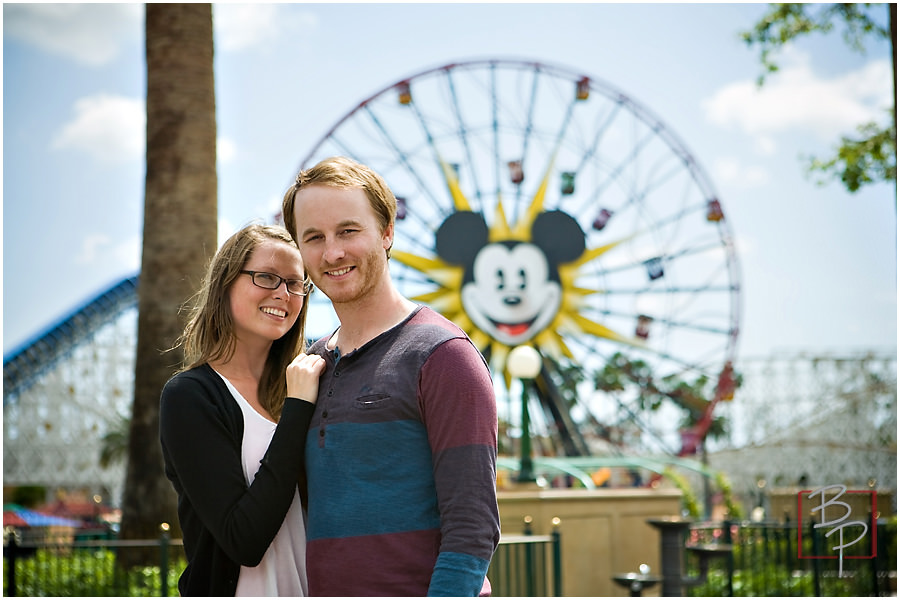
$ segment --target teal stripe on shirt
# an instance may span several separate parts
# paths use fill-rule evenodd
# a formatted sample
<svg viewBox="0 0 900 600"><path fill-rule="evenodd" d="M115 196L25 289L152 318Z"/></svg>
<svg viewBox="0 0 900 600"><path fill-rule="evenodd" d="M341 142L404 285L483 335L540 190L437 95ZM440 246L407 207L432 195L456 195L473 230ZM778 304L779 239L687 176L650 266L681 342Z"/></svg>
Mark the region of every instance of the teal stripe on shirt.
<svg viewBox="0 0 900 600"><path fill-rule="evenodd" d="M306 448L306 462L308 483L311 490L309 511L317 516L309 521L307 533L309 540L435 529L441 526L432 471L432 457L424 427L418 421L388 421L368 424L342 423L325 426L324 447L319 446L319 430L315 426L309 431Z"/></svg>

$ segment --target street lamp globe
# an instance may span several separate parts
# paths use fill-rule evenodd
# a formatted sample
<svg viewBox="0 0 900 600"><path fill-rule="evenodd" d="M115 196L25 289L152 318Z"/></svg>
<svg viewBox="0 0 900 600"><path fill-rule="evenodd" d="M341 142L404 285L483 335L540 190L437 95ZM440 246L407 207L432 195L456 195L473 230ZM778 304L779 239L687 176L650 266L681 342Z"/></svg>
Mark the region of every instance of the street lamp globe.
<svg viewBox="0 0 900 600"><path fill-rule="evenodd" d="M507 359L507 369L512 377L520 379L534 379L540 373L541 365L541 357L538 351L533 347L529 345L520 345L511 350Z"/></svg>

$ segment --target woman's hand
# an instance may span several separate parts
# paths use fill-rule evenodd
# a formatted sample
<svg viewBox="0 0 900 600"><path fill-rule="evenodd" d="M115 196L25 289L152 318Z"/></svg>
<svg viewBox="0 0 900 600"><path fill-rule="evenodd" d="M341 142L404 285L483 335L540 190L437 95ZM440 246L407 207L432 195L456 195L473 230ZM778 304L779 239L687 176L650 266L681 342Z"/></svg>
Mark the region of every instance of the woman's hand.
<svg viewBox="0 0 900 600"><path fill-rule="evenodd" d="M287 396L297 398L316 404L318 391L319 379L325 368L325 361L320 355L309 355L301 352L288 366L286 370Z"/></svg>

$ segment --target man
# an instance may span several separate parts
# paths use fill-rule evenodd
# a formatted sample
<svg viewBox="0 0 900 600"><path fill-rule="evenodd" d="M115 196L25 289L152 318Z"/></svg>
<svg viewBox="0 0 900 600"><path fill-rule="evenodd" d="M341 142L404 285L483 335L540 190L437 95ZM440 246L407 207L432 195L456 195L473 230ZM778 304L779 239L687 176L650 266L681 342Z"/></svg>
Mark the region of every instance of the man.
<svg viewBox="0 0 900 600"><path fill-rule="evenodd" d="M308 571L310 596L414 595L474 596L489 588L485 574L500 537L496 493L497 412L490 373L482 355L459 327L429 308L414 303L400 294L390 277L388 266L397 202L382 178L368 167L338 156L301 172L283 199L284 223L297 243L311 281L331 300L340 323L338 330L315 343L307 352L320 354L327 360L305 450L308 490Z"/></svg>

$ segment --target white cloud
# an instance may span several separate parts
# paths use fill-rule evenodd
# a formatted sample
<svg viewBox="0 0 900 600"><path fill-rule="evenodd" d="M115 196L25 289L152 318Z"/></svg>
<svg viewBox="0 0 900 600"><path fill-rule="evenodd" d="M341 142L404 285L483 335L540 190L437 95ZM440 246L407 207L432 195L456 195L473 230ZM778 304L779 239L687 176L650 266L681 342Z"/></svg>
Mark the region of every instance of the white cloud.
<svg viewBox="0 0 900 600"><path fill-rule="evenodd" d="M276 15L278 11L278 6L271 4L216 4L214 8L214 24L217 48L226 51L238 51L258 44L270 36L273 31L277 31Z"/></svg>
<svg viewBox="0 0 900 600"><path fill-rule="evenodd" d="M88 233L82 239L81 246L75 258L76 264L89 265L96 265L101 262L115 265L117 269L121 266L134 273L140 269L141 245L141 240L138 235L125 240L115 240L109 235L105 233Z"/></svg>
<svg viewBox="0 0 900 600"><path fill-rule="evenodd" d="M83 238L80 251L75 258L76 263L83 264L92 264L103 252L104 248L108 247L111 242L109 235L101 234L89 234Z"/></svg>
<svg viewBox="0 0 900 600"><path fill-rule="evenodd" d="M142 36L143 18L143 5L134 3L112 4L93 3L83 4L63 4L22 3L18 4L3 4L3 24L4 36L35 46L47 52L91 66L98 66L108 63L117 57L120 47L124 42L138 39Z"/></svg>
<svg viewBox="0 0 900 600"><path fill-rule="evenodd" d="M96 96L83 98L75 103L75 117L66 124L52 142L51 147L58 150L65 149L83 151L104 162L121 162L143 158L145 152L146 120L145 105L143 100L101 94ZM237 144L229 138L219 137L217 141L217 160L223 164L231 163L237 154Z"/></svg>
<svg viewBox="0 0 900 600"><path fill-rule="evenodd" d="M82 4L60 3L20 3L4 5L3 20L5 36L39 48L47 52L91 66L104 65L116 58L123 43L143 40L144 5L137 3L88 3ZM273 48L275 41L286 35L292 36L305 33L319 24L315 15L290 4L225 4L213 5L213 21L217 51L238 51L253 47Z"/></svg>
<svg viewBox="0 0 900 600"><path fill-rule="evenodd" d="M68 149L86 152L98 159L107 162L120 162L143 158L145 149L145 126L146 120L143 100L103 94L80 99L75 103L75 118L66 124L52 142L51 147L55 149Z"/></svg>
<svg viewBox="0 0 900 600"><path fill-rule="evenodd" d="M776 150L776 144L774 139L770 136L766 136L757 136L754 140L754 145L758 154L768 156L775 154Z"/></svg>
<svg viewBox="0 0 900 600"><path fill-rule="evenodd" d="M274 42L283 34L295 36L304 33L318 24L317 18L311 13L299 12L296 6L277 4L214 4L214 24L216 49L223 51L237 51L260 46L272 47Z"/></svg>
<svg viewBox="0 0 900 600"><path fill-rule="evenodd" d="M714 123L728 127L735 127L756 138L756 147L766 153L773 151L775 134L792 133L810 133L825 142L835 141L842 134L853 134L858 125L871 121L884 121L886 107L890 106L892 98L892 74L890 64L884 60L871 61L858 70L831 78L820 77L811 69L809 56L789 49L780 60L783 65L777 73L769 77L760 89L753 80L740 81L727 85L702 103L709 120Z"/></svg>
<svg viewBox="0 0 900 600"><path fill-rule="evenodd" d="M715 175L714 179L728 185L737 185L745 188L760 187L768 183L770 179L766 169L757 165L745 165L741 163L739 159L732 157L718 157L712 161L712 171Z"/></svg>

